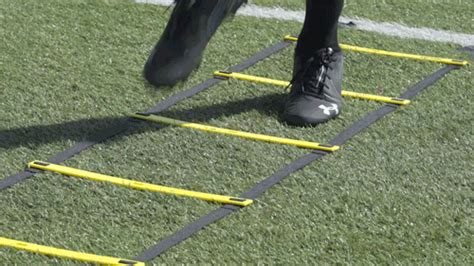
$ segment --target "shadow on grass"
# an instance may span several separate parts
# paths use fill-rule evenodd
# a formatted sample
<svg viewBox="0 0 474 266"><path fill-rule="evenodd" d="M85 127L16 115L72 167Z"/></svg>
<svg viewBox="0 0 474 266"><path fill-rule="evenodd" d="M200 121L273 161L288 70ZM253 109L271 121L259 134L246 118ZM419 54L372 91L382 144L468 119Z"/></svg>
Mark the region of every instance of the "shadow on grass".
<svg viewBox="0 0 474 266"><path fill-rule="evenodd" d="M107 128L112 128L120 125L124 123L126 117L107 117L101 118L85 119L57 124L32 126L28 127L0 130L0 148L7 149L20 146L33 147L36 145L49 143L61 140L70 140L75 141L92 140L96 139L97 133L102 131ZM255 110L268 116L277 116L281 109L283 96L279 94L273 94L254 98L235 101L189 109L161 112L160 115L167 116L173 118L195 122L204 122L224 116L228 116L246 112L250 110ZM136 130L132 131L128 130L124 135L128 135L140 132ZM156 130L156 127L145 127L144 130Z"/></svg>

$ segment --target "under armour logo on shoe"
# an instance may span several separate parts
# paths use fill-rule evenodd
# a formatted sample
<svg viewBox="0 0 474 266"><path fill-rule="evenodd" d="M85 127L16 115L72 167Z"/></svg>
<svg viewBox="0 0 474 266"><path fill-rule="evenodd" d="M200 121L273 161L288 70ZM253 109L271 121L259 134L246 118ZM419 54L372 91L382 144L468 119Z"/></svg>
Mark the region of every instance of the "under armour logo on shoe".
<svg viewBox="0 0 474 266"><path fill-rule="evenodd" d="M329 116L331 114L330 111L335 111L335 115L337 115L339 112L338 107L337 105L333 103L334 104L330 104L333 106L328 107L324 105L322 105L322 104L317 107L321 109L322 109L324 114Z"/></svg>

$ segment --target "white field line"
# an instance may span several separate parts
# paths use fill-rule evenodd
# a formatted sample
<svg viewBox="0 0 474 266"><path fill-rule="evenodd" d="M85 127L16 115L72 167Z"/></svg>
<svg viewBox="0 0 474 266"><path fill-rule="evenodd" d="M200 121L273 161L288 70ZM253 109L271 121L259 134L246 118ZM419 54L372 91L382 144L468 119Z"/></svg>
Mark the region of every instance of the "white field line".
<svg viewBox="0 0 474 266"><path fill-rule="evenodd" d="M418 39L439 42L455 43L464 46L474 45L474 35L433 29L424 27L418 28L410 27L396 23L378 22L360 18L355 18L341 17L339 21L346 23L350 21L354 22L356 25L354 28L361 30L380 33L382 34L404 38ZM277 7L263 7L251 4L247 4L238 10L237 15L261 18L266 18L291 21L304 22L304 11L292 11ZM174 0L135 0L136 3L147 3L168 6L172 4Z"/></svg>

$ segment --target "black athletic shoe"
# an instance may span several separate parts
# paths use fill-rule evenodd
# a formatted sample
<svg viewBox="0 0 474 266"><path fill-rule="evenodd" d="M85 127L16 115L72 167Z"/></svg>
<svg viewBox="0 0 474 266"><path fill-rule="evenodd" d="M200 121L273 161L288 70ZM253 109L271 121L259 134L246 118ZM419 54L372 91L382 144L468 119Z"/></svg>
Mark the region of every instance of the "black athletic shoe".
<svg viewBox="0 0 474 266"><path fill-rule="evenodd" d="M173 85L189 76L191 72L199 66L203 52L210 39L224 19L228 15L235 12L246 0L207 0L203 1L189 0L178 0L166 27L159 41L155 46L144 67L144 77L152 84L157 86L162 85Z"/></svg>
<svg viewBox="0 0 474 266"><path fill-rule="evenodd" d="M338 116L341 111L342 103L341 93L343 69L343 57L342 52L336 52L331 48L324 48L309 57L303 57L295 53L294 72L294 76L291 82L291 92L285 104L282 117L288 124L300 126L313 125L325 122L332 118Z"/></svg>

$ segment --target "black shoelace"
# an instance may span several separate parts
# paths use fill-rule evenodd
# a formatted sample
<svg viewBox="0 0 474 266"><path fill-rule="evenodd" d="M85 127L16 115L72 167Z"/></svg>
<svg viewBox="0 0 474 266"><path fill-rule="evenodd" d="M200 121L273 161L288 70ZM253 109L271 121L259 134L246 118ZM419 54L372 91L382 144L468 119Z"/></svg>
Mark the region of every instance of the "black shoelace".
<svg viewBox="0 0 474 266"><path fill-rule="evenodd" d="M334 61L332 56L334 52L332 48L324 48L315 52L313 56L312 56L304 62L303 66L293 77L286 89L292 88L294 84L301 83L301 85L298 92L320 98L324 87L328 85L324 82L326 78L331 79L327 74L328 70L332 70L330 63ZM316 75L312 74L316 71Z"/></svg>

